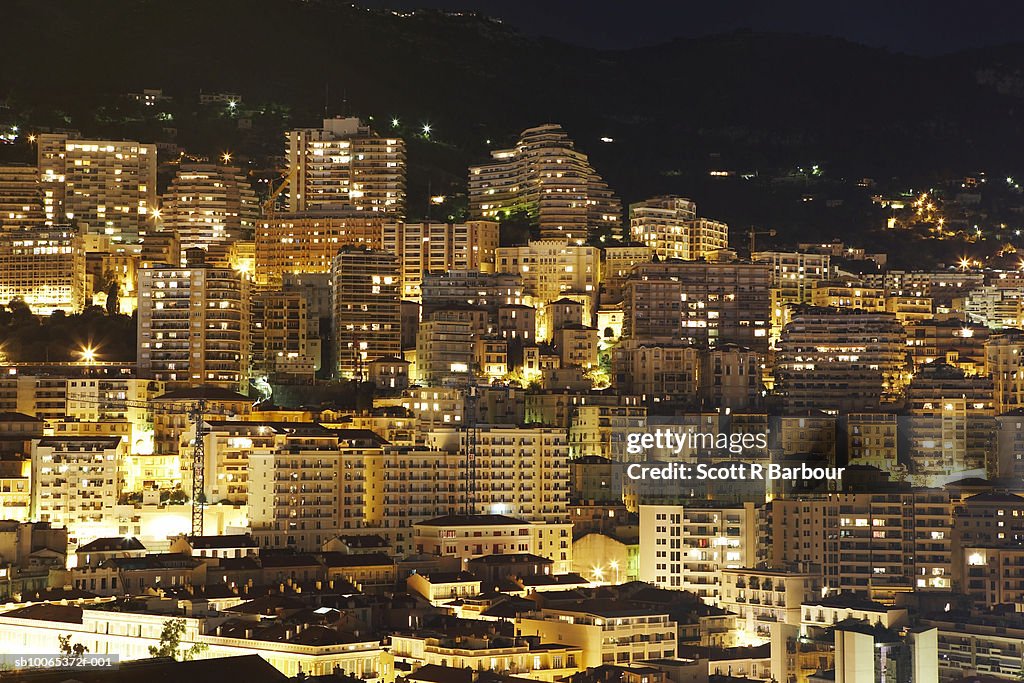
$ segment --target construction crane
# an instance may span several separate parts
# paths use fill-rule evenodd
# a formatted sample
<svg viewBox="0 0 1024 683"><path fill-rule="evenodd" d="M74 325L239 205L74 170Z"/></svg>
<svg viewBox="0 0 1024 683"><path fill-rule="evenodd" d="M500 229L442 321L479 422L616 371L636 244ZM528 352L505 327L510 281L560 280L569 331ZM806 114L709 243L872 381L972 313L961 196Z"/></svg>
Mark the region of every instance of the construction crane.
<svg viewBox="0 0 1024 683"><path fill-rule="evenodd" d="M464 406L465 427L467 432L466 437L466 465L467 491L466 514L471 515L475 513L477 474L477 443L478 439L477 424L477 408L479 399L475 377L470 370L470 381L467 387Z"/></svg>
<svg viewBox="0 0 1024 683"><path fill-rule="evenodd" d="M450 378L443 382L443 386L463 392L463 430L465 434L464 446L465 462L466 495L464 505L465 514L470 515L474 514L477 488L477 444L478 440L477 419L479 397L475 374L472 369L467 369L465 380Z"/></svg>
<svg viewBox="0 0 1024 683"><path fill-rule="evenodd" d="M751 259L756 250L755 247L756 242L755 242L757 235L762 235L770 237L775 237L778 232L774 229L759 231L753 228L746 233L749 237L749 246Z"/></svg>
<svg viewBox="0 0 1024 683"><path fill-rule="evenodd" d="M192 457L191 536L203 536L203 518L205 491L205 422L207 414L229 415L229 413L211 408L205 399L200 398L193 401L173 401L163 402L120 399L103 399L87 396L67 394L65 398L67 402L76 402L96 404L110 408L137 408L160 414L186 414L190 423L195 426L195 433L192 443L193 452Z"/></svg>
<svg viewBox="0 0 1024 683"><path fill-rule="evenodd" d="M290 176L285 176L279 185L271 191L267 198L262 205L264 216L269 217L273 216L275 212L276 202L277 199L281 194L290 184Z"/></svg>

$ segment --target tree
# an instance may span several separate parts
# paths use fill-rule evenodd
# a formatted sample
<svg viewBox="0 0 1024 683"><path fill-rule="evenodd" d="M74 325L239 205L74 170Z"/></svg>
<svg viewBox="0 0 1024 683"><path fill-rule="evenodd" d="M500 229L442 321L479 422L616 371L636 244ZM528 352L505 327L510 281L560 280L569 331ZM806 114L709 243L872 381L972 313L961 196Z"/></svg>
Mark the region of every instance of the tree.
<svg viewBox="0 0 1024 683"><path fill-rule="evenodd" d="M179 652L182 637L185 631L186 623L184 619L176 618L165 622L161 633L159 646L151 646L147 649L152 657L167 657L182 661L190 661L207 649L207 644L195 643L189 648Z"/></svg>
<svg viewBox="0 0 1024 683"><path fill-rule="evenodd" d="M119 310L119 283L115 280L110 283L110 284L107 290L106 309L107 315L112 317L118 314Z"/></svg>
<svg viewBox="0 0 1024 683"><path fill-rule="evenodd" d="M58 635L59 650L62 655L66 657L80 657L89 651L87 647L80 643L72 644L71 641L72 634Z"/></svg>

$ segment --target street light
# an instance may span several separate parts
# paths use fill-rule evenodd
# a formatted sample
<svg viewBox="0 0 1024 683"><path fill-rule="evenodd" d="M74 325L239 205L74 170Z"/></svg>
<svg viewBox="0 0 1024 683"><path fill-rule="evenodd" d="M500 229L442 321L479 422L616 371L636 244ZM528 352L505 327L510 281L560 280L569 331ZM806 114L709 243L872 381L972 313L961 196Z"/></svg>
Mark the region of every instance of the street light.
<svg viewBox="0 0 1024 683"><path fill-rule="evenodd" d="M221 156L221 158L224 163L228 163L232 160L232 156L230 152L224 152Z"/></svg>
<svg viewBox="0 0 1024 683"><path fill-rule="evenodd" d="M94 362L96 359L96 352L94 348L90 346L86 346L81 349L79 353L83 362L90 363Z"/></svg>

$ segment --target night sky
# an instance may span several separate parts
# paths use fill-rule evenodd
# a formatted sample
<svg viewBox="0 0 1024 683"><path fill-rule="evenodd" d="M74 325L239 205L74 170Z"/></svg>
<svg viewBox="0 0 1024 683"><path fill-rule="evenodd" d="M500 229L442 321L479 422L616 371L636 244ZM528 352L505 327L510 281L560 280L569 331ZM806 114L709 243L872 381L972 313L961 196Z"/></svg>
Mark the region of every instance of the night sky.
<svg viewBox="0 0 1024 683"><path fill-rule="evenodd" d="M627 48L664 42L676 37L693 37L745 29L836 36L871 46L922 55L943 54L969 48L1024 41L1024 3L1014 0L862 0L855 2L841 0L599 0L367 0L358 4L392 8L433 8L464 11L473 10L499 18L528 34L554 37L567 42L599 48Z"/></svg>

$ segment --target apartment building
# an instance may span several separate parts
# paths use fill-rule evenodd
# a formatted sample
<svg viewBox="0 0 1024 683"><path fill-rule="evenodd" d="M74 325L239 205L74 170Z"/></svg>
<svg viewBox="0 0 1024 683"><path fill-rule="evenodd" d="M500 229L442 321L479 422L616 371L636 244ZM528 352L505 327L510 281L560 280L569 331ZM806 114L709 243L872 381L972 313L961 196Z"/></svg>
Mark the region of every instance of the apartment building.
<svg viewBox="0 0 1024 683"><path fill-rule="evenodd" d="M472 373L476 373L475 362L474 331L469 323L428 320L420 323L417 334L416 355L416 371L419 381L426 385L442 385L448 382L468 382Z"/></svg>
<svg viewBox="0 0 1024 683"><path fill-rule="evenodd" d="M891 314L863 312L851 309L805 307L798 311L782 331L775 366L775 388L782 396L787 409L811 409L846 412L877 408L883 399L895 393L901 385L906 351L906 337L903 327Z"/></svg>
<svg viewBox="0 0 1024 683"><path fill-rule="evenodd" d="M252 239L259 212L259 207L255 193L241 169L231 166L212 164L183 164L179 168L162 200L161 220L165 230L173 230L179 237L183 261L179 264L184 266L184 251L190 248L199 248L207 251L207 264L229 267L228 255L231 244L236 241Z"/></svg>
<svg viewBox="0 0 1024 683"><path fill-rule="evenodd" d="M579 151L563 129L558 124L547 124L524 130L514 148L492 151L490 162L470 167L468 184L471 216L492 221L522 211L539 226L543 237L550 237L582 243L593 233L618 236L621 230L622 210L621 203L591 165L586 154Z"/></svg>
<svg viewBox="0 0 1024 683"><path fill-rule="evenodd" d="M625 284L623 335L646 341L651 339L690 340L696 344L712 346L728 343L738 344L762 352L767 351L770 314L769 286L770 272L768 265L736 262L692 262L671 261L635 265Z"/></svg>
<svg viewBox="0 0 1024 683"><path fill-rule="evenodd" d="M321 339L310 332L318 329L319 320L309 321L307 300L300 291L265 291L256 293L251 296L250 330L249 335L251 347L250 361L253 376L266 376L273 380L311 381L321 366Z"/></svg>
<svg viewBox="0 0 1024 683"><path fill-rule="evenodd" d="M32 515L35 520L67 527L73 540L84 542L103 536L117 535L109 532L110 526L117 526L113 514L121 489L121 463L127 452L126 443L118 436L69 436L65 437L47 437L32 440Z"/></svg>
<svg viewBox="0 0 1024 683"><path fill-rule="evenodd" d="M830 254L777 251L759 251L752 254L752 262L769 264L771 271L771 313L770 342L773 347L777 344L782 329L789 321L791 313L790 307L794 305L810 304L815 284L830 277Z"/></svg>
<svg viewBox="0 0 1024 683"><path fill-rule="evenodd" d="M701 360L699 350L695 347L682 342L659 341L631 337L620 341L611 351L612 385L621 393L641 396L656 402L693 398L697 391Z"/></svg>
<svg viewBox="0 0 1024 683"><path fill-rule="evenodd" d="M938 360L960 368L969 374L978 374L985 369L987 343L992 331L979 324L956 319L918 321L906 326L908 351L916 369Z"/></svg>
<svg viewBox="0 0 1024 683"><path fill-rule="evenodd" d="M910 463L912 474L920 484L935 486L971 476L995 476L999 467L995 453L996 425L993 397L993 383L990 378L968 376L961 370L941 362L934 362L923 367L914 376L907 389L907 405L909 412Z"/></svg>
<svg viewBox="0 0 1024 683"><path fill-rule="evenodd" d="M450 271L474 271L484 273L494 273L496 250L498 246L498 223L490 221L469 221L462 223L415 223L395 222L385 223L382 227L382 244L384 250L397 255L401 269L401 295L403 299L421 301L424 276L428 273L446 273Z"/></svg>
<svg viewBox="0 0 1024 683"><path fill-rule="evenodd" d="M678 626L665 611L612 599L588 599L571 606L554 604L524 615L517 620L517 632L524 636L538 636L542 641L573 645L582 648L581 667L598 667L604 665L625 665L646 660L671 659L677 655Z"/></svg>
<svg viewBox="0 0 1024 683"><path fill-rule="evenodd" d="M999 545L987 545L963 546L961 549L962 563L958 568L962 577L962 591L981 608L991 608L1001 605L1024 603L1024 546L1015 546L1007 544Z"/></svg>
<svg viewBox="0 0 1024 683"><path fill-rule="evenodd" d="M250 362L250 306L248 281L237 271L214 267L188 268L158 266L139 270L138 349L138 365L141 376L178 386L205 384L238 391L247 391Z"/></svg>
<svg viewBox="0 0 1024 683"><path fill-rule="evenodd" d="M993 614L977 611L958 611L927 615L921 622L922 627L937 628L938 678L941 683L950 683L962 679L965 671L974 671L979 675L1004 680L1011 680L1024 674L1024 645L1024 618L1019 614Z"/></svg>
<svg viewBox="0 0 1024 683"><path fill-rule="evenodd" d="M582 246L555 239L531 241L526 246L498 247L496 258L496 271L500 273L520 274L522 280L524 293L533 297L534 305L543 307L566 296L584 302L584 315L588 321L597 309L595 305L600 277L600 253L598 247ZM540 338L545 339L552 325L541 322L545 332Z"/></svg>
<svg viewBox="0 0 1024 683"><path fill-rule="evenodd" d="M382 249L382 233L385 219L382 215L357 213L352 211L325 212L283 213L259 219L255 233L255 269L253 274L257 285L261 287L280 287L285 280L295 276L330 273L333 261L339 250L345 247Z"/></svg>
<svg viewBox="0 0 1024 683"><path fill-rule="evenodd" d="M387 252L348 248L344 248L334 257L332 269L333 289L333 317L335 352L338 376L365 379L368 375L368 362L378 358L400 356L402 317L401 313L399 265L395 255Z"/></svg>
<svg viewBox="0 0 1024 683"><path fill-rule="evenodd" d="M9 164L0 164L0 232L25 227L37 227L43 225L45 218L43 206L43 192L40 182L39 172L37 166Z"/></svg>
<svg viewBox="0 0 1024 683"><path fill-rule="evenodd" d="M286 149L289 187L288 210L294 212L343 209L400 216L404 215L406 198L406 150L404 141L396 137L383 137L355 117L324 119L322 128L297 129L288 132Z"/></svg>
<svg viewBox="0 0 1024 683"><path fill-rule="evenodd" d="M86 257L82 235L78 229L64 226L36 226L5 229L0 244L0 300L7 302L21 298L35 315L48 315L58 310L68 313L80 312L85 306L87 297Z"/></svg>
<svg viewBox="0 0 1024 683"><path fill-rule="evenodd" d="M722 585L719 606L737 615L737 626L743 633L740 639L767 642L771 641L772 635L777 632L781 634L785 632L777 627L781 624L798 627L801 623L801 606L821 596L822 579L820 571L804 571L782 568L727 568L722 571Z"/></svg>
<svg viewBox="0 0 1024 683"><path fill-rule="evenodd" d="M647 425L647 406L611 405L579 405L572 411L568 435L571 458L578 458L592 456L618 461L625 460L626 439L630 433L644 431Z"/></svg>
<svg viewBox="0 0 1024 683"><path fill-rule="evenodd" d="M43 188L45 217L48 225L72 224L77 225L84 223L90 233L109 235L114 242L128 243L137 242L144 235L155 230L153 210L157 208L157 154L155 145L134 141L84 140L66 133L43 133L37 137L38 167Z"/></svg>
<svg viewBox="0 0 1024 683"><path fill-rule="evenodd" d="M984 373L992 378L994 407L997 415L1024 408L1024 334L1012 330L988 338L984 345L985 362Z"/></svg>
<svg viewBox="0 0 1024 683"><path fill-rule="evenodd" d="M500 307L510 307L523 306L527 300L522 277L514 273L485 273L477 271L453 270L445 273L425 273L421 287L425 318L434 311L446 308L468 306L485 312L492 317Z"/></svg>
<svg viewBox="0 0 1024 683"><path fill-rule="evenodd" d="M602 251L600 291L602 307L608 304L621 303L623 296L623 284L636 264L652 262L653 250L645 244L639 243L623 243L616 246L605 246Z"/></svg>
<svg viewBox="0 0 1024 683"><path fill-rule="evenodd" d="M426 445L431 449L465 456L471 437L476 452L473 503L473 512L481 514L491 512L508 515L527 520L554 522L567 522L569 497L568 439L564 430L546 427L488 424L476 426L475 434L449 427L432 429L426 433ZM449 481L457 481L466 477L466 472L449 472Z"/></svg>
<svg viewBox="0 0 1024 683"><path fill-rule="evenodd" d="M690 591L710 604L717 604L721 599L723 570L752 566L757 555L757 524L755 503L751 502L735 505L722 505L703 502L688 506L670 505L640 505L640 536L645 540L640 549L640 579L662 588Z"/></svg>
<svg viewBox="0 0 1024 683"><path fill-rule="evenodd" d="M457 557L465 561L488 555L512 553L529 553L552 561L552 572L557 575L572 572L572 552L571 523L543 522L539 521L531 522L499 514L453 514L414 523L413 545L417 553L432 555Z"/></svg>
<svg viewBox="0 0 1024 683"><path fill-rule="evenodd" d="M901 420L895 413L874 412L872 413L852 413L846 416L846 445L847 461L849 465L860 465L876 467L883 472L894 472L898 461L898 440Z"/></svg>
<svg viewBox="0 0 1024 683"><path fill-rule="evenodd" d="M696 205L693 201L673 195L652 198L629 206L630 234L632 240L646 245L659 259L700 260L710 257L719 250L728 249L728 227L725 223L698 217Z"/></svg>
<svg viewBox="0 0 1024 683"><path fill-rule="evenodd" d="M754 408L761 404L765 393L761 377L766 359L764 355L748 348L733 344L722 344L700 354L700 368L698 374L700 396L708 404L735 411Z"/></svg>
<svg viewBox="0 0 1024 683"><path fill-rule="evenodd" d="M797 563L822 566L824 584L831 590L853 592L874 600L892 603L898 593L913 591L951 591L954 579L953 506L948 492L940 489L909 489L901 491L866 493L842 493L774 499L763 510L763 536L771 542L764 545L761 559L774 566Z"/></svg>

